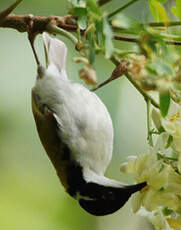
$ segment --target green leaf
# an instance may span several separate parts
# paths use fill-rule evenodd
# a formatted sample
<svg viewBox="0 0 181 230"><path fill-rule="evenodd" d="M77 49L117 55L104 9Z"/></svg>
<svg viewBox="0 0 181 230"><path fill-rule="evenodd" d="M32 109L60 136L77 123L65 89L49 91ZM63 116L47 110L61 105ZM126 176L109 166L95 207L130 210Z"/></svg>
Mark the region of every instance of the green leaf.
<svg viewBox="0 0 181 230"><path fill-rule="evenodd" d="M169 148L173 141L173 136L170 135L168 139L166 147L165 146L166 149Z"/></svg>
<svg viewBox="0 0 181 230"><path fill-rule="evenodd" d="M101 16L102 14L100 8L96 2L96 0L87 0L87 5L89 9L87 10L92 11L90 12L97 16Z"/></svg>
<svg viewBox="0 0 181 230"><path fill-rule="evenodd" d="M167 2L169 0L157 0L158 2L163 3Z"/></svg>
<svg viewBox="0 0 181 230"><path fill-rule="evenodd" d="M85 30L87 27L87 17L85 16L82 16L78 17L78 25L81 30Z"/></svg>
<svg viewBox="0 0 181 230"><path fill-rule="evenodd" d="M105 56L106 58L110 58L113 53L114 49L113 42L113 33L110 25L106 17L104 17L103 22L103 33L105 37Z"/></svg>
<svg viewBox="0 0 181 230"><path fill-rule="evenodd" d="M168 216L172 214L173 212L174 211L168 208L169 207L164 207L162 210L162 211L164 215L164 216Z"/></svg>
<svg viewBox="0 0 181 230"><path fill-rule="evenodd" d="M83 7L75 7L74 10L73 15L76 16L80 17L81 16L86 16L87 14L87 8Z"/></svg>
<svg viewBox="0 0 181 230"><path fill-rule="evenodd" d="M73 11L73 15L77 17L78 17L78 25L80 29L85 30L87 26L87 15L88 11L87 13L87 8L83 7L74 7Z"/></svg>
<svg viewBox="0 0 181 230"><path fill-rule="evenodd" d="M181 1L180 0L176 0L176 7L172 7L171 10L174 15L180 19L181 19Z"/></svg>
<svg viewBox="0 0 181 230"><path fill-rule="evenodd" d="M86 0L67 0L75 7L81 7L86 5Z"/></svg>
<svg viewBox="0 0 181 230"><path fill-rule="evenodd" d="M156 111L158 110L154 109L153 108L151 116L154 124L158 131L161 129L162 125L161 124L161 120L160 113Z"/></svg>
<svg viewBox="0 0 181 230"><path fill-rule="evenodd" d="M131 17L129 17L129 16L122 13L118 15L117 15L115 19L112 20L112 25L119 28L124 29L134 30L134 32L139 32L143 29L143 25L135 19Z"/></svg>
<svg viewBox="0 0 181 230"><path fill-rule="evenodd" d="M159 95L160 107L161 115L164 117L167 115L170 103L170 94L168 90L163 90L165 91L161 91Z"/></svg>
<svg viewBox="0 0 181 230"><path fill-rule="evenodd" d="M96 30L97 38L98 46L102 49L104 49L105 39L105 37L103 33L103 20L100 20L96 22Z"/></svg>
<svg viewBox="0 0 181 230"><path fill-rule="evenodd" d="M91 48L89 50L89 63L92 65L95 59L95 50L94 35L94 30L90 30L88 33L89 44Z"/></svg>
<svg viewBox="0 0 181 230"><path fill-rule="evenodd" d="M149 0L148 2L151 13L155 21L160 22L158 21L168 22L169 20L165 9L162 5L161 3L156 0Z"/></svg>

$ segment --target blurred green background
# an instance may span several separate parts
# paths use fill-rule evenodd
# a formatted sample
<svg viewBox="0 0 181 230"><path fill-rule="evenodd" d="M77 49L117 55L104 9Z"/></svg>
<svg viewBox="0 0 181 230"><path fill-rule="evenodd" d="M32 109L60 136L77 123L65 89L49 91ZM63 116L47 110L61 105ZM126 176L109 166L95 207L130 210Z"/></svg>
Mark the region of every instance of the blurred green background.
<svg viewBox="0 0 181 230"><path fill-rule="evenodd" d="M80 208L76 201L66 194L57 177L54 169L45 153L40 143L36 130L31 110L31 89L34 84L36 76L36 64L29 44L27 38L27 34L18 32L11 29L4 29L0 28L0 127L0 230L88 230L102 230L117 229L131 230L150 229L145 220L132 214L130 210L130 204L129 202L120 210L114 214L104 217L95 217L90 215ZM124 182L129 182L129 179L120 174L119 170L121 162L125 161L127 155L133 155L143 153L147 150L146 137L146 117L144 100L130 84L126 80L121 78L100 89L96 92L101 98L107 107L111 115L113 121L115 132L113 159L107 171L108 176ZM60 1L52 0L24 0L14 12L18 14L31 13L37 15L47 16L52 15L67 15L67 2L64 0ZM67 70L71 80L79 82L78 71L81 65L73 63L72 58L77 55L72 44L66 39L62 38L68 46ZM100 82L109 77L114 66L101 56L96 59L95 66L98 78ZM146 22L148 19L148 10L144 0L138 2L127 10L129 14L138 18L142 18ZM41 36L37 36L36 47L40 56L42 61L44 61L44 56ZM120 6L120 0L114 0L105 7L110 11ZM14 0L0 0L0 11L11 4ZM121 45L124 49L129 45L125 43ZM121 1L122 4L127 1Z"/></svg>

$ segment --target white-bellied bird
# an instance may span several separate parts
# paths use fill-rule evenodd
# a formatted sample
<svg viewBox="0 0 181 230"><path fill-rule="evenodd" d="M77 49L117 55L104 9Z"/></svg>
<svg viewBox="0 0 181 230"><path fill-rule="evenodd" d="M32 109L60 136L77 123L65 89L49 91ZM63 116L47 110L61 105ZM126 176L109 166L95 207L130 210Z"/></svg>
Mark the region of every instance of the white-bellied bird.
<svg viewBox="0 0 181 230"><path fill-rule="evenodd" d="M122 207L132 194L142 189L146 184L145 182L132 185L125 185L119 182L104 176L105 171L110 162L112 157L113 141L113 130L112 121L106 107L96 94L92 92L79 83L75 83L69 80L66 71L66 61L67 49L65 44L61 41L55 38L50 37L47 33L43 33L43 37L45 48L46 58L48 62L47 69L41 65L38 65L38 72L35 85L32 90L32 108L38 132L42 143L49 157L52 162L61 181L67 193L78 201L81 207L91 214L99 216L113 213Z"/></svg>

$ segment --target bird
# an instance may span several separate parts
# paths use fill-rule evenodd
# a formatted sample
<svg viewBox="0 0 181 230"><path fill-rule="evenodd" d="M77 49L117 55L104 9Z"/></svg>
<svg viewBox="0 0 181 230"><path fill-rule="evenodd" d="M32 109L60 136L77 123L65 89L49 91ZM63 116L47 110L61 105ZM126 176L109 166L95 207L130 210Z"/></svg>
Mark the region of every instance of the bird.
<svg viewBox="0 0 181 230"><path fill-rule="evenodd" d="M42 34L45 50L45 54L47 62L46 68L38 62L36 82L32 90L32 109L38 133L42 144L47 154L55 168L58 176L67 193L76 200L77 200L81 207L90 214L97 216L102 216L111 214L120 209L125 204L132 194L139 191L146 186L146 182L142 182L137 184L127 185L113 179L107 178L104 174L112 158L113 146L113 127L111 118L107 109L99 97L81 84L72 81L67 77L66 66L67 46L61 41L45 32Z"/></svg>

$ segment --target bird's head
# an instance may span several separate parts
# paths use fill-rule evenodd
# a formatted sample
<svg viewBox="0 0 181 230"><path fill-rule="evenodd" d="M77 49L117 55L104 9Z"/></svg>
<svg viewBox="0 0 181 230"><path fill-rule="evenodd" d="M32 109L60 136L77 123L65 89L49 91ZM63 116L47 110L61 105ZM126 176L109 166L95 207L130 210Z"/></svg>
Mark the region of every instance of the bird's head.
<svg viewBox="0 0 181 230"><path fill-rule="evenodd" d="M142 188L146 186L146 182L140 183L141 184L129 185L125 185L121 187L114 187L96 184L91 182L86 184L80 194L79 198L78 198L80 206L89 213L93 215L100 216L111 214L118 210L125 204L132 194L136 192L141 190Z"/></svg>

